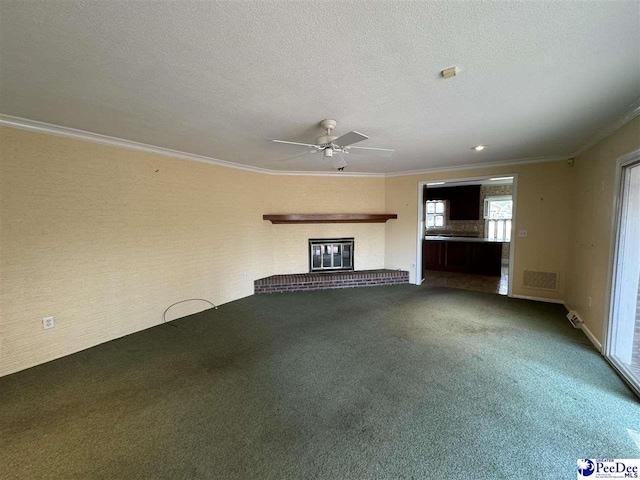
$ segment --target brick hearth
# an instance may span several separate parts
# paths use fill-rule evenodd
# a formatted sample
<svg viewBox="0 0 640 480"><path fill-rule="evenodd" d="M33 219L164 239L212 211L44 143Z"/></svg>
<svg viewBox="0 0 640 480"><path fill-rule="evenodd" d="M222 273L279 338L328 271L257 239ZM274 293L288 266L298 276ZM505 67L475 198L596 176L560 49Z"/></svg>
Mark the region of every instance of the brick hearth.
<svg viewBox="0 0 640 480"><path fill-rule="evenodd" d="M254 284L255 293L276 293L313 290L344 288L385 285L402 284L409 283L409 271L382 269L378 270L354 271L348 272L314 273L283 275L276 275L256 280Z"/></svg>

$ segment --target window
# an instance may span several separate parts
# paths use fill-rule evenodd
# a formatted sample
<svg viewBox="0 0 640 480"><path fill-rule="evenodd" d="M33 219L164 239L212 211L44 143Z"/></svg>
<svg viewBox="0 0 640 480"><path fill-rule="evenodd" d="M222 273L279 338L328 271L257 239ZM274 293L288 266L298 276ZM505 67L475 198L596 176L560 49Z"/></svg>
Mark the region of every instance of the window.
<svg viewBox="0 0 640 480"><path fill-rule="evenodd" d="M484 201L484 213L486 238L498 240L509 241L511 237L512 215L513 201L511 195L507 196L500 196L486 197Z"/></svg>
<svg viewBox="0 0 640 480"><path fill-rule="evenodd" d="M445 200L428 200L426 203L426 229L439 228L443 228L445 221Z"/></svg>

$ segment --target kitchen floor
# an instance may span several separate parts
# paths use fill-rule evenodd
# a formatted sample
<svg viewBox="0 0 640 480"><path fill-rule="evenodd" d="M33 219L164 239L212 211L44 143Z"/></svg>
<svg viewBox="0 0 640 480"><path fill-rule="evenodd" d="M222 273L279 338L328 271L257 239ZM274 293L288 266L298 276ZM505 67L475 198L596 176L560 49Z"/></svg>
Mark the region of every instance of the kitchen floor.
<svg viewBox="0 0 640 480"><path fill-rule="evenodd" d="M429 270L425 271L425 276L423 284L433 286L449 287L467 290L480 291L500 294L501 295L507 295L508 291L508 265L503 265L501 269L501 276L488 276L482 275Z"/></svg>

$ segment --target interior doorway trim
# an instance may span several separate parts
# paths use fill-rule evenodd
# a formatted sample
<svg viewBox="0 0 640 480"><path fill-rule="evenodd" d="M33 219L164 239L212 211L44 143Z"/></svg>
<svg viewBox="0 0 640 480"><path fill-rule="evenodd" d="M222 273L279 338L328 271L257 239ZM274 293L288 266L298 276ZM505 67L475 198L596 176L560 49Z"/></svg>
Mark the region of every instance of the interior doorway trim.
<svg viewBox="0 0 640 480"><path fill-rule="evenodd" d="M422 244L424 233L424 188L428 183L439 182L452 183L482 181L497 177L513 177L512 189L513 207L511 229L511 238L509 250L509 268L508 290L507 297L513 297L513 287L515 255L515 246L517 215L518 173L494 173L489 175L470 177L443 179L439 178L419 181L417 186L418 192L418 204L417 229L415 267L415 285L421 285L423 280L421 273L422 271Z"/></svg>

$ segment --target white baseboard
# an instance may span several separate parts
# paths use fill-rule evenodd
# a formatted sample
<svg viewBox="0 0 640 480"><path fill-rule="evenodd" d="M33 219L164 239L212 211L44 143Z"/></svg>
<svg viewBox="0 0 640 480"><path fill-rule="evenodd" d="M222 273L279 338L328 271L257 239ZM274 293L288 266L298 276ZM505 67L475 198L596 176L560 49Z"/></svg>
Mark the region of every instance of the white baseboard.
<svg viewBox="0 0 640 480"><path fill-rule="evenodd" d="M580 327L581 329L593 344L599 352L602 352L602 345L595 337L592 333L584 323L582 323Z"/></svg>
<svg viewBox="0 0 640 480"><path fill-rule="evenodd" d="M560 304L561 304L566 306L563 300L552 299L539 297L535 297L529 296L512 294L512 298L543 302L547 303Z"/></svg>

